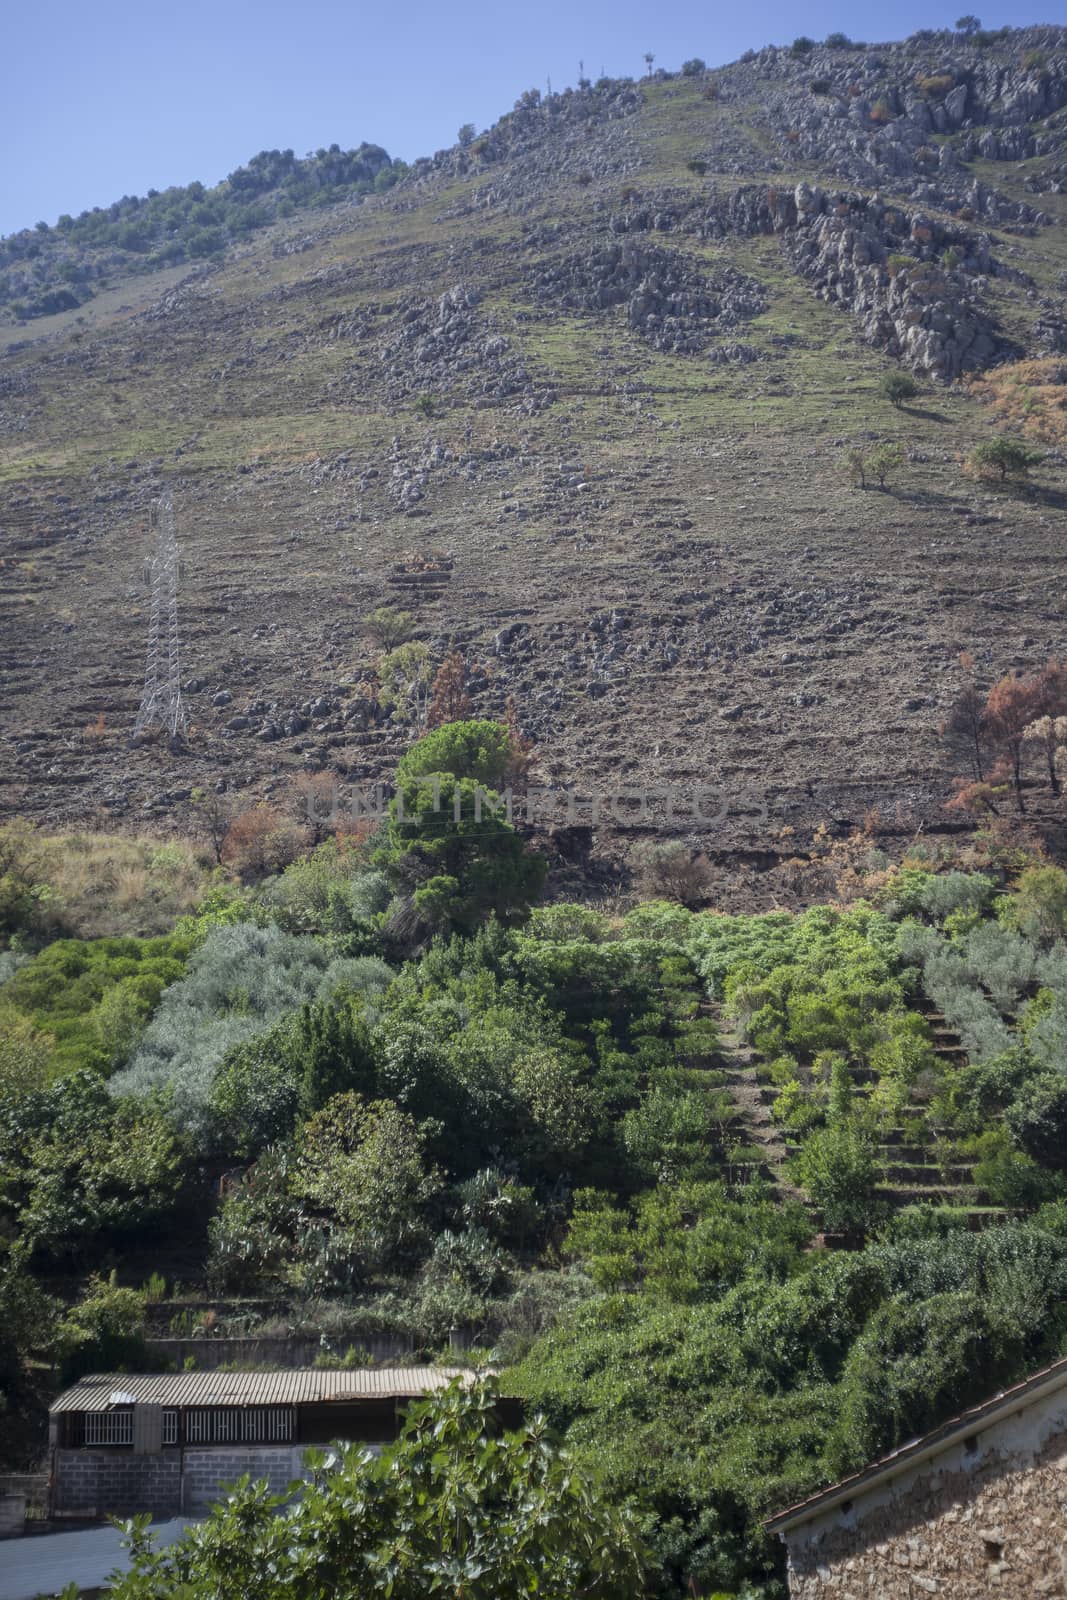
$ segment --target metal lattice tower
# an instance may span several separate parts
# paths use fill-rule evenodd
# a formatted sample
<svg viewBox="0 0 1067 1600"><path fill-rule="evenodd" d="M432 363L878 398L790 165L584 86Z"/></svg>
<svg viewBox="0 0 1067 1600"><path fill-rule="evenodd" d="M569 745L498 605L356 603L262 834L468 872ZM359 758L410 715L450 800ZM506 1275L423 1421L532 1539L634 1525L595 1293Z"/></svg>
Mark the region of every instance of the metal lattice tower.
<svg viewBox="0 0 1067 1600"><path fill-rule="evenodd" d="M181 691L179 641L177 611L177 589L181 568L175 533L173 501L168 490L152 506L152 525L157 531L156 548L146 562L145 573L151 592L149 633L143 694L134 729L134 738L158 726L174 740L186 732L187 722Z"/></svg>

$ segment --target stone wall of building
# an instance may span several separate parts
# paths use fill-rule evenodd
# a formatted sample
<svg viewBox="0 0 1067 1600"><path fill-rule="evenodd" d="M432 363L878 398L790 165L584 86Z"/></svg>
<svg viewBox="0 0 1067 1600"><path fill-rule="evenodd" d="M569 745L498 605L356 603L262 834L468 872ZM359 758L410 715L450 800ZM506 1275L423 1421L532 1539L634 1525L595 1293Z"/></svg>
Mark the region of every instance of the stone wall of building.
<svg viewBox="0 0 1067 1600"><path fill-rule="evenodd" d="M970 1441L947 1448L931 1461L789 1533L789 1593L798 1600L919 1600L928 1593L946 1600L972 1600L985 1595L1067 1600L1067 1417L1061 1395L1052 1408L1031 1408Z"/></svg>

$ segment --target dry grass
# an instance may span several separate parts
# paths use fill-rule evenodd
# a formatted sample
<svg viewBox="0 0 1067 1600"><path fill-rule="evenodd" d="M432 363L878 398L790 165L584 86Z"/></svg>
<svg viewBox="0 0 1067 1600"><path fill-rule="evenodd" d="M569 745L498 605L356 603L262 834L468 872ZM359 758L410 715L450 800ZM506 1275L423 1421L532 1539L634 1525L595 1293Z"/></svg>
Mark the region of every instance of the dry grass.
<svg viewBox="0 0 1067 1600"><path fill-rule="evenodd" d="M1015 363L999 367L971 381L970 390L979 398L992 405L999 419L1014 426L1033 439L1051 445L1067 443L1067 360L1061 356Z"/></svg>
<svg viewBox="0 0 1067 1600"><path fill-rule="evenodd" d="M114 834L80 833L65 835L37 835L34 842L38 851L37 878L48 887L47 908L58 927L71 936L87 938L126 935L151 936L168 932L177 918L192 909L204 895L210 873L201 852L181 841L162 844L157 839Z"/></svg>

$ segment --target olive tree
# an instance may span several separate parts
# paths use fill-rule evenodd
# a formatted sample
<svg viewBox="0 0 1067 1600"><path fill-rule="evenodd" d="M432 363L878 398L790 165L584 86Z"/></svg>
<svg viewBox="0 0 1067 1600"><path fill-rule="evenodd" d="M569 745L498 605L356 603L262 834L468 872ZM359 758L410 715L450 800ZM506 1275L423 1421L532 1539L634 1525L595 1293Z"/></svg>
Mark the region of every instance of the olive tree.
<svg viewBox="0 0 1067 1600"><path fill-rule="evenodd" d="M1042 460L1041 453L1030 448L1020 441L1002 435L981 443L973 450L968 463L978 475L984 477L997 477L1002 483L1010 476L1014 478L1025 477L1031 468Z"/></svg>

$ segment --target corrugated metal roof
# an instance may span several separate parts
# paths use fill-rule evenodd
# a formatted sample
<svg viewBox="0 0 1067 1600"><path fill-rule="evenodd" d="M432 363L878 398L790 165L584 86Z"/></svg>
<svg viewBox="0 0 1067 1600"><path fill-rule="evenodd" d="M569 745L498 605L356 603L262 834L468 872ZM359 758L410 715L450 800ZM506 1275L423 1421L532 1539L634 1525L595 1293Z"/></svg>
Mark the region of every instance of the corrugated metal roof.
<svg viewBox="0 0 1067 1600"><path fill-rule="evenodd" d="M104 1412L119 1402L118 1395L138 1403L155 1403L169 1408L301 1404L365 1399L414 1398L442 1388L457 1377L470 1385L478 1376L472 1369L420 1366L339 1371L316 1368L291 1369L282 1371L197 1371L160 1374L96 1374L84 1377L58 1397L50 1408L51 1412Z"/></svg>

